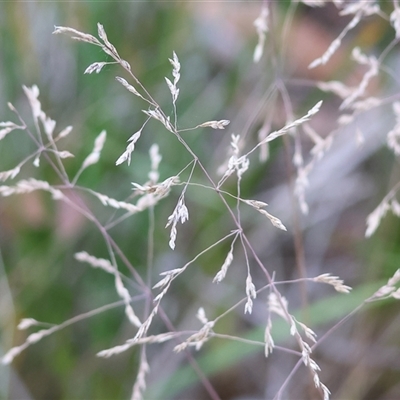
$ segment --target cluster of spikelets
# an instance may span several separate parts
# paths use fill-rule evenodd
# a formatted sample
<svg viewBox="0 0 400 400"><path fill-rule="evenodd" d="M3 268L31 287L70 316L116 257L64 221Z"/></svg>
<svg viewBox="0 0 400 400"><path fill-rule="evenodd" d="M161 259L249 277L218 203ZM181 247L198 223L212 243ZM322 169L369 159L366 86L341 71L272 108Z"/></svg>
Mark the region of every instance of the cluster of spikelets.
<svg viewBox="0 0 400 400"><path fill-rule="evenodd" d="M48 192L54 200L63 201L80 212L102 230L110 259L102 259L83 251L75 255L76 260L102 270L112 276L127 318L137 330L135 336L124 343L97 353L102 357L108 357L125 351L133 346L179 339L181 343L174 348L178 352L193 346L197 351L211 338L225 336L214 331L215 326L225 313L211 321L201 307L196 315L203 327L183 340L181 332L168 332L155 335L147 335L154 318L159 312L162 301L175 279L182 274L203 254L223 242L230 241L230 249L222 265L214 276L213 282L218 284L225 278L233 261L235 249L240 245L245 257L247 272L243 299L231 308L244 307L244 313L252 313L254 302L261 291L268 290L267 319L263 344L266 358L275 348L272 332L272 315L276 314L288 323L289 329L299 348L299 364L303 363L311 373L315 386L321 390L324 399L328 399L330 391L319 379L319 366L312 357L312 352L318 342L312 329L296 319L289 309L288 302L278 289L273 277L258 258L241 225L239 208L244 204L265 217L274 227L286 231L286 227L279 218L266 211L267 204L259 200L241 198L240 182L250 166L251 158L257 151L262 155L270 142L285 135L295 139L295 151L293 160L296 171L295 194L301 210L305 214L309 211L305 196L309 174L332 145L335 131L322 138L307 122L321 109L321 100L300 118L290 118L281 129L271 132L261 127L257 144L245 151L240 135L233 134L219 178L215 181L185 140L183 132L199 128L224 129L230 124L227 119L208 121L191 128L179 129L177 106L181 65L175 51L170 60L172 67L172 79L164 78L172 97L173 115L172 120L136 77L129 63L122 58L109 40L102 25L98 23L98 37L67 27L56 27L54 33L70 35L73 39L97 46L113 61L91 63L84 72L88 74L100 72L106 64L118 64L129 75L131 82L117 75L116 80L127 90L146 104L144 124L126 140L128 144L114 164L118 165L125 163L130 164L135 148L149 120L156 120L181 143L192 157L192 161L177 174L160 181L159 167L162 159L157 144L152 145L149 151L151 169L146 183L131 183L138 198L135 203L117 200L102 193L76 185L80 176L86 169L99 161L106 139L106 132L102 131L95 140L93 150L83 161L75 176L70 179L63 165L63 160L73 156L69 151L59 150L60 142L73 130L70 126L57 132L55 122L42 111L37 86L23 87L32 111L34 131L30 129L13 105L8 106L19 122L0 122L0 140L15 130L25 131L38 148L12 169L0 173L0 181L14 180L26 164L30 163L39 168L42 160L52 165L60 180L59 185L51 185L47 182L33 178L20 180L10 186L0 185L0 196L8 196L40 190ZM132 295L125 286L115 256L119 249L93 215L64 193L65 189L86 190L105 206L120 210L124 213L119 220L123 219L156 206L160 200L169 195L173 186L181 186L182 190L172 211L165 224L170 229L169 247L175 250L179 224L189 221L189 210L185 203L185 195L190 186L195 168L200 168L209 183L208 187L217 193L236 227L181 267L161 273L161 279L150 290L133 268L132 274L144 293L152 299L152 306L145 320L140 320L132 306ZM366 67L366 72L357 87L349 87L338 81L318 82L318 87L323 91L330 92L343 99L340 108L343 112L338 122L341 127L350 124L359 114L382 104L382 100L364 96L370 80L379 73L381 59L363 54L358 47L351 52L355 62ZM366 16L383 14L376 3L360 1L345 5L344 1L333 1L343 15L353 15L352 19L321 57L311 63L310 69L326 64L337 50L346 34L357 26ZM400 206L395 196L400 187L399 182L368 217L366 236L372 235L389 209L400 217ZM11 349L2 359L2 363L9 363L28 346L90 314L88 313L71 319L61 324L45 328L29 335L24 343ZM254 24L259 38L254 54L254 61L258 62L262 57L269 30L269 9L266 2ZM398 270L387 284L365 301L373 301L389 297L400 298L398 286L400 275ZM395 127L387 134L388 145L396 155L400 155L400 103L394 102L393 107L397 120ZM338 277L327 273L302 280L331 285L339 293L348 293L351 289ZM145 378L149 368L145 354L142 353L138 376L133 388L132 399L140 399L146 386ZM250 266L251 257L264 272L268 283L258 289L253 282ZM304 161L298 135L300 127L313 144L308 161ZM395 30L397 41L400 37L400 9L395 1L395 7L389 18ZM223 191L224 183L235 176L237 184L235 194ZM23 329L43 325L30 317L21 321L18 328ZM311 6L322 6L328 1L302 1ZM236 199L236 208L231 208L226 201L226 196ZM188 178L183 182L181 175L186 170L190 171ZM362 132L356 132L359 143L363 141Z"/></svg>

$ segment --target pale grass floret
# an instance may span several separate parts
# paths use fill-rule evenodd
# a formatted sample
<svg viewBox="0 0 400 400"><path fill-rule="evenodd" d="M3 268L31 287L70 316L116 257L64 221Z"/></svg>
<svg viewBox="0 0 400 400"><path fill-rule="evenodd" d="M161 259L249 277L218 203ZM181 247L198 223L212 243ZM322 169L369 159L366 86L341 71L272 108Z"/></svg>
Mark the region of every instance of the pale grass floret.
<svg viewBox="0 0 400 400"><path fill-rule="evenodd" d="M40 324L38 321L32 318L22 318L20 322L17 327L18 330L25 330L33 326L36 326Z"/></svg>
<svg viewBox="0 0 400 400"><path fill-rule="evenodd" d="M152 208L153 207L158 203L160 199L164 198L167 194L169 192L165 192L167 193L163 195L155 193L147 193L142 196L137 202L135 207L137 208L137 211L133 211L136 212L141 211Z"/></svg>
<svg viewBox="0 0 400 400"><path fill-rule="evenodd" d="M345 35L344 30L339 37L333 41L324 54L319 58L313 61L308 67L310 69L317 67L317 66L326 64L341 45L341 41ZM354 17L354 26L358 23L361 18L358 18Z"/></svg>
<svg viewBox="0 0 400 400"><path fill-rule="evenodd" d="M339 7L343 4L344 0L306 0L302 0L302 3L306 4L311 7L321 7L328 3L332 2L331 1L338 7Z"/></svg>
<svg viewBox="0 0 400 400"><path fill-rule="evenodd" d="M124 78L117 76L115 79L119 82L129 91L137 96L141 97L140 93L136 90L136 88L127 82Z"/></svg>
<svg viewBox="0 0 400 400"><path fill-rule="evenodd" d="M75 259L81 262L85 262L92 266L92 267L101 269L108 273L115 275L115 284L116 290L119 296L124 300L125 306L125 313L131 323L137 327L141 327L141 323L136 315L131 305L130 306L131 297L128 291L123 284L118 270L109 260L95 257L91 255L84 251L75 254Z"/></svg>
<svg viewBox="0 0 400 400"><path fill-rule="evenodd" d="M178 58L175 52L173 52L173 58L169 60L173 67L173 71L172 72L174 79L172 83L171 80L166 77L165 78L167 84L171 93L174 107L177 99L179 95L179 88L177 88L177 84L180 78L180 63Z"/></svg>
<svg viewBox="0 0 400 400"><path fill-rule="evenodd" d="M296 146L296 150L293 162L297 168L297 176L295 181L294 194L296 195L301 211L304 215L308 215L309 208L306 201L305 192L309 185L308 177L315 165L317 161L321 159L331 146L333 141L333 135L331 134L324 139L320 136L317 133L309 124L305 123L301 127L306 134L315 144L310 152L311 156L311 160L306 164L304 164L300 146Z"/></svg>
<svg viewBox="0 0 400 400"><path fill-rule="evenodd" d="M379 6L374 7L368 5L369 2L360 1L358 3L346 6L341 12L340 14L343 15L355 14L352 19L339 35L330 45L324 54L319 58L318 58L311 63L308 68L312 69L320 65L326 64L341 45L343 39L349 31L355 28L364 16L370 15L379 12Z"/></svg>
<svg viewBox="0 0 400 400"><path fill-rule="evenodd" d="M345 99L351 95L354 89L346 85L342 82L338 81L329 81L325 82L323 81L319 81L318 83L317 81L317 86L320 90L333 93L340 97L340 98Z"/></svg>
<svg viewBox="0 0 400 400"><path fill-rule="evenodd" d="M387 298L391 296L392 293L396 290L393 286L389 285L384 285L377 291L374 294L369 300L370 301L374 300Z"/></svg>
<svg viewBox="0 0 400 400"><path fill-rule="evenodd" d="M115 287L118 294L124 301L125 305L125 313L128 318L129 321L135 326L139 328L140 328L142 324L138 317L136 315L131 305L130 306L131 296L126 288L125 288L122 282L121 277L116 267L114 272L115 280Z"/></svg>
<svg viewBox="0 0 400 400"><path fill-rule="evenodd" d="M315 386L323 391L324 395L324 399L329 399L329 395L330 393L327 387L321 383L318 374L320 368L316 362L311 357L311 353L312 351L310 345L302 339L302 337L297 328L297 324L301 327L305 334L312 342L316 343L316 333L304 324L296 320L288 311L288 305L287 300L282 296L278 296L275 292L270 292L268 299L268 308L270 313L276 313L286 321L287 321L290 326L290 333L296 340L300 347L302 355L302 360L304 364L311 371Z"/></svg>
<svg viewBox="0 0 400 400"><path fill-rule="evenodd" d="M159 183L156 183L159 177L158 166L162 158L158 151L158 145L153 144L149 150L151 163L151 170L149 173L150 182L144 185L142 185L132 182L135 190L144 195L139 198L136 204L133 204L111 198L103 194L90 190L89 191L101 201L103 205L112 207L116 209L122 209L126 210L132 214L140 212L156 205L160 199L164 198L169 194L171 186L179 184L179 176L174 176L170 177Z"/></svg>
<svg viewBox="0 0 400 400"><path fill-rule="evenodd" d="M269 142L287 133L292 130L292 129L297 127L308 121L314 115L319 111L322 104L322 101L320 101L314 105L307 113L307 114L302 117L297 119L294 121L289 123L279 130L271 133L261 142L255 147L252 151L260 145L260 144Z"/></svg>
<svg viewBox="0 0 400 400"><path fill-rule="evenodd" d="M239 180L241 179L243 174L248 170L250 164L250 160L245 156L242 156L238 158L233 157L229 160L228 165L228 170L230 170L235 169Z"/></svg>
<svg viewBox="0 0 400 400"><path fill-rule="evenodd" d="M115 79L119 82L129 91L138 97L142 98L143 100L148 101L147 99L146 99L137 91L135 87L128 83L124 78L117 76Z"/></svg>
<svg viewBox="0 0 400 400"><path fill-rule="evenodd" d="M304 159L302 154L301 147L298 141L296 139L295 143L295 147L294 154L292 158L293 163L296 168L299 169L304 166Z"/></svg>
<svg viewBox="0 0 400 400"><path fill-rule="evenodd" d="M162 157L160 153L159 152L159 147L157 144L153 144L150 148L149 150L149 154L151 163L151 169L148 175L150 182L150 184L155 184L159 179L159 170L158 172L159 165L162 159ZM179 177L176 177L178 180L179 181Z"/></svg>
<svg viewBox="0 0 400 400"><path fill-rule="evenodd" d="M180 352L184 350L190 346L194 346L197 351L201 349L201 348L209 339L213 333L212 329L216 323L214 321L210 321L205 323L199 331L192 335L180 344L174 347L174 352Z"/></svg>
<svg viewBox="0 0 400 400"><path fill-rule="evenodd" d="M359 86L357 87L350 87L338 81L322 82L318 82L317 87L324 91L333 93L340 97L343 101L340 109L347 108L359 112L366 111L376 107L382 104L382 100L372 96L366 98L361 100L355 101L357 97L361 96L364 92L370 79L378 73L378 65L375 58L371 64L370 68L364 76ZM347 125L354 121L355 112L351 114L341 114L338 119L338 123L341 125Z"/></svg>
<svg viewBox="0 0 400 400"><path fill-rule="evenodd" d="M232 134L231 146L233 154L229 159L227 167L223 176L218 183L219 188L231 174L236 170L239 181L243 174L249 167L250 162L248 156L260 147L274 140L279 137L284 135L301 125L310 120L311 117L319 111L323 101L318 101L304 116L299 118L294 121L287 124L279 130L273 132L268 135L249 151L246 154L239 157L239 148L240 136ZM271 222L275 222L280 229L283 229L278 221L272 218ZM262 213L268 217L269 214L262 210Z"/></svg>
<svg viewBox="0 0 400 400"><path fill-rule="evenodd" d="M134 190L138 191L141 193L147 193L156 195L160 197L163 197L169 193L171 187L175 185L179 184L180 181L179 176L172 176L159 183L153 183L152 180L147 184L141 185L137 183L133 182Z"/></svg>
<svg viewBox="0 0 400 400"><path fill-rule="evenodd" d="M355 118L353 114L349 114L345 113L338 117L337 121L339 125L340 126L344 126L348 125L353 122Z"/></svg>
<svg viewBox="0 0 400 400"><path fill-rule="evenodd" d="M235 241L237 237L238 236L236 236L231 245L231 247L227 255L221 268L214 278L212 283L220 283L225 277L229 267L231 264L233 260L233 249Z"/></svg>
<svg viewBox="0 0 400 400"><path fill-rule="evenodd" d="M394 102L392 107L396 118L396 123L392 130L388 132L387 137L387 141L388 147L392 149L396 155L396 156L400 156L400 102Z"/></svg>
<svg viewBox="0 0 400 400"><path fill-rule="evenodd" d="M188 210L184 202L184 195L181 195L175 208L172 214L168 217L168 221L166 225L166 228L171 225L171 228L169 245L172 250L174 250L177 233L177 229L176 227L178 222L185 223L189 218Z"/></svg>
<svg viewBox="0 0 400 400"><path fill-rule="evenodd" d="M88 191L91 193L99 199L104 206L108 206L117 209L123 209L132 213L136 213L142 211L146 208L144 205L140 206L125 202L121 201L115 199L100 193L90 190ZM151 203L147 200L146 205L151 205L156 203ZM152 199L153 201L153 196Z"/></svg>
<svg viewBox="0 0 400 400"><path fill-rule="evenodd" d="M276 293L275 292L271 292L268 297L268 309L270 313L275 313L288 322L289 322L288 315L287 311L288 303L285 297L281 295L279 300L278 297Z"/></svg>
<svg viewBox="0 0 400 400"><path fill-rule="evenodd" d="M400 287L396 287L396 286L400 281L400 269L397 269L391 278L390 277L387 283L387 284L378 289L367 301L368 302L390 298L391 297L398 300L400 299Z"/></svg>
<svg viewBox="0 0 400 400"><path fill-rule="evenodd" d="M390 208L388 203L385 198L374 211L368 215L367 220L367 228L365 234L366 237L370 237L376 230L379 226L382 219Z"/></svg>
<svg viewBox="0 0 400 400"><path fill-rule="evenodd" d="M117 52L116 48L112 45L108 39L107 35L102 24L98 23L97 25L98 29L98 35L102 40L107 48L108 49L110 50L113 56L117 56L119 58L118 52Z"/></svg>
<svg viewBox="0 0 400 400"><path fill-rule="evenodd" d="M19 173L21 168L19 167L21 166L16 166L16 167L10 170L0 172L0 181L4 182L6 180L15 178Z"/></svg>
<svg viewBox="0 0 400 400"><path fill-rule="evenodd" d="M361 1L363 0L355 2L350 2L350 3L346 5L340 13L341 16L346 15L362 13L362 16L369 16L375 14L379 14L380 12L380 8L378 4L377 5L375 0L369 1Z"/></svg>
<svg viewBox="0 0 400 400"><path fill-rule="evenodd" d="M341 293L349 293L352 289L352 288L346 285L344 285L344 281L337 276L333 276L329 273L325 273L311 279L315 282L325 283L330 285L334 287L335 290Z"/></svg>
<svg viewBox="0 0 400 400"><path fill-rule="evenodd" d="M101 269L108 273L113 274L115 273L115 269L109 260L93 256L84 251L80 251L82 252L75 253L74 258L75 256L75 259L81 262L85 262L92 266L92 267Z"/></svg>
<svg viewBox="0 0 400 400"><path fill-rule="evenodd" d="M368 57L362 53L358 47L353 49L352 54L353 58L361 65L367 65L369 68L367 72L364 75L359 85L343 102L340 107L340 109L344 109L348 107L358 98L364 94L369 83L372 78L378 74L379 70L379 62L377 58L373 56Z"/></svg>
<svg viewBox="0 0 400 400"><path fill-rule="evenodd" d="M367 227L365 234L366 237L370 237L376 231L379 226L382 219L386 215L387 211L391 209L390 202L391 198L395 195L395 190L393 190L388 193L374 211L369 214L366 221Z"/></svg>
<svg viewBox="0 0 400 400"><path fill-rule="evenodd" d="M230 151L231 149L232 155L228 161L228 167L224 175L221 179L218 185L219 187L224 181L224 180L232 174L234 170L234 161L237 160L239 153L239 145L240 135L231 134Z"/></svg>
<svg viewBox="0 0 400 400"><path fill-rule="evenodd" d="M85 42L96 45L101 46L101 44L98 39L93 36L89 34L83 33L77 30L72 28L59 26L55 26L55 31L54 29L53 34L67 34L71 35L71 38L77 40Z"/></svg>
<svg viewBox="0 0 400 400"><path fill-rule="evenodd" d="M170 283L172 280L171 278L168 283L164 288L162 292L154 300L155 305L153 309L147 319L142 323L137 332L134 338L128 340L122 345L118 345L108 349L99 352L96 356L107 358L114 355L119 354L124 352L130 348L137 345L151 343L162 343L171 339L177 335L171 332L168 333L145 337L148 330L154 317L157 313L161 300L168 290Z"/></svg>
<svg viewBox="0 0 400 400"><path fill-rule="evenodd" d="M382 100L378 98L372 96L368 97L368 98L356 101L352 103L349 107L350 108L356 111L361 112L367 111L373 108L375 108L381 105L382 104Z"/></svg>
<svg viewBox="0 0 400 400"><path fill-rule="evenodd" d="M120 354L124 352L135 345L137 343L130 343L126 342L125 344L121 345L115 346L109 349L103 350L97 353L97 356L100 357L108 358L114 355Z"/></svg>
<svg viewBox="0 0 400 400"><path fill-rule="evenodd" d="M395 215L400 216L400 207L398 202L395 198L395 196L400 187L398 183L383 199L373 212L370 213L367 218L367 227L365 235L366 237L370 237L376 230L379 226L381 221L390 209ZM400 102L394 102L393 105L396 121L394 128L387 134L387 141L388 147L392 149L394 153L398 156L400 155Z"/></svg>
<svg viewBox="0 0 400 400"><path fill-rule="evenodd" d="M254 283L253 285L252 279L250 274L248 274L246 280L246 294L247 300L245 306L244 313L246 314L247 313L251 314L252 313L253 303L253 299L256 299L257 295L256 289Z"/></svg>
<svg viewBox="0 0 400 400"><path fill-rule="evenodd" d="M150 367L147 361L147 359L145 353L146 352L142 352L141 359L137 376L133 389L132 393L131 400L142 400L143 398L143 394L146 388L146 376L150 370Z"/></svg>
<svg viewBox="0 0 400 400"><path fill-rule="evenodd" d="M294 324L293 324L291 328L291 334L295 337L300 346L302 355L302 360L304 365L308 368L312 375L315 387L321 389L324 396L324 400L328 400L330 395L330 391L320 380L318 373L321 370L319 366L311 357L312 352L311 348L302 338L300 334ZM305 329L306 336L310 338L312 341L316 342L315 337L315 333L311 329L307 327L303 324L301 324L302 328Z"/></svg>
<svg viewBox="0 0 400 400"><path fill-rule="evenodd" d="M88 66L84 72L84 74L90 74L94 72L96 73L100 73L100 72L105 65L109 64L111 63L105 62L95 62Z"/></svg>
<svg viewBox="0 0 400 400"><path fill-rule="evenodd" d="M9 133L16 129L24 129L24 126L20 126L10 121L5 121L7 122L0 122L0 131L0 140L4 139Z"/></svg>
<svg viewBox="0 0 400 400"><path fill-rule="evenodd" d="M100 47L105 53L113 58L116 62L96 62L90 65L85 71L85 73L100 72L104 65L108 64L119 63L123 68L129 72L132 70L128 62L120 57L116 49L108 39L106 33L101 23L97 23L98 31L98 35L101 41L89 34L86 34L74 29L66 27L56 26L53 34L70 34L73 39L89 43ZM138 94L140 97L143 97ZM149 100L143 99L147 101Z"/></svg>
<svg viewBox="0 0 400 400"><path fill-rule="evenodd" d="M170 270L160 273L161 276L165 276L158 283L153 286L153 289L164 289L164 288L169 286L170 282L183 272L184 272L185 268L178 268ZM157 299L161 296L159 295L155 298Z"/></svg>
<svg viewBox="0 0 400 400"><path fill-rule="evenodd" d="M249 205L258 210L263 208L267 206L268 206L268 204L264 202L256 200L246 200L242 199L243 202Z"/></svg>
<svg viewBox="0 0 400 400"><path fill-rule="evenodd" d="M165 117L165 116L158 107L154 109L146 110L142 110L145 114L152 118L161 122L167 130L173 133L175 132L175 130L170 121L169 117Z"/></svg>
<svg viewBox="0 0 400 400"><path fill-rule="evenodd" d="M173 71L172 72L174 79L174 85L175 87L180 78L180 70L181 66L178 58L174 50L173 54L173 58L168 60L170 61L170 62L173 67Z"/></svg>
<svg viewBox="0 0 400 400"><path fill-rule="evenodd" d="M244 173L248 170L250 163L249 159L246 155L239 157L240 149L239 150L240 135L231 134L231 146L233 154L229 159L227 168L223 176L217 185L220 186L235 170L237 175L239 181L240 181Z"/></svg>
<svg viewBox="0 0 400 400"><path fill-rule="evenodd" d="M6 365L11 363L15 357L32 344L36 343L45 337L59 330L59 326L54 326L48 329L44 329L29 335L26 340L22 345L11 348L1 359L1 362Z"/></svg>
<svg viewBox="0 0 400 400"><path fill-rule="evenodd" d="M72 131L73 127L72 126L68 126L65 128L56 136L55 141L59 141L58 140L63 138L67 136Z"/></svg>
<svg viewBox="0 0 400 400"><path fill-rule="evenodd" d="M103 148L106 138L106 131L104 130L96 137L93 150L92 151L83 162L81 169L82 170L93 164L97 163L99 161L101 152Z"/></svg>
<svg viewBox="0 0 400 400"><path fill-rule="evenodd" d="M400 269L397 269L394 274L388 281L388 285L393 286L400 282Z"/></svg>
<svg viewBox="0 0 400 400"><path fill-rule="evenodd" d="M273 226L284 231L287 231L287 229L280 219L272 215L265 210L263 209L257 209L261 214L265 216L269 219Z"/></svg>
<svg viewBox="0 0 400 400"><path fill-rule="evenodd" d="M107 350L98 353L99 356L108 357L115 354L125 351L129 348L137 344L137 341L145 336L151 324L153 319L158 312L159 307L163 298L168 291L173 280L185 270L185 268L180 268L178 269L172 270L159 274L161 275L165 275L165 277L155 285L154 284L153 289L157 288L162 289L160 293L153 299L154 305L152 310L147 318L140 326L134 338L128 340L125 344L121 346L117 346Z"/></svg>
<svg viewBox="0 0 400 400"><path fill-rule="evenodd" d="M51 186L48 182L34 179L35 178L30 178L27 180L22 180L18 182L15 186L6 186L4 185L0 186L0 194L4 197L16 194L21 194L30 193L37 190L43 190L49 192L54 200L59 200L64 198L63 193L59 190Z"/></svg>
<svg viewBox="0 0 400 400"><path fill-rule="evenodd" d="M55 154L60 158L63 159L67 158L71 158L76 157L73 154L68 151L51 151Z"/></svg>
<svg viewBox="0 0 400 400"><path fill-rule="evenodd" d="M270 152L269 151L269 144L262 141L264 141L264 140L268 134L270 126L270 121L268 121L268 122L264 124L260 130L258 131L257 136L259 142L263 142L263 144L260 146L259 157L260 162L264 163L265 162L269 159Z"/></svg>
<svg viewBox="0 0 400 400"><path fill-rule="evenodd" d="M297 324L301 327L305 334L307 338L309 338L312 342L316 343L317 342L316 338L317 336L315 332L310 328L293 317L292 317L296 324Z"/></svg>
<svg viewBox="0 0 400 400"><path fill-rule="evenodd" d="M195 128L208 127L210 127L214 129L225 129L226 126L229 125L230 121L228 120L215 120L211 121L208 121L196 126Z"/></svg>
<svg viewBox="0 0 400 400"><path fill-rule="evenodd" d="M332 144L333 140L332 135L328 135L326 138L322 138L309 124L305 123L302 127L303 130L306 134L314 143L314 145L310 152L319 161L323 156L330 148Z"/></svg>
<svg viewBox="0 0 400 400"><path fill-rule="evenodd" d="M128 166L130 165L131 159L131 155L135 148L136 143L140 137L143 127L139 130L139 131L135 132L128 140L129 143L124 152L117 160L115 164L118 165L122 164L123 162L127 161Z"/></svg>
<svg viewBox="0 0 400 400"><path fill-rule="evenodd" d="M41 113L41 104L38 98L40 92L37 86L38 85L34 85L30 88L24 85L23 84L23 89L29 101L33 116L36 123L38 122L38 118L40 117Z"/></svg>
<svg viewBox="0 0 400 400"><path fill-rule="evenodd" d="M400 37L400 8L398 2L399 1L394 1L394 9L390 15L390 21L395 30L396 35L396 39L399 39Z"/></svg>
<svg viewBox="0 0 400 400"><path fill-rule="evenodd" d="M157 343L164 343L173 339L181 335L181 333L179 332L166 332L168 333L163 333L155 335L149 335L144 337L138 338L134 339L136 340L131 339L127 341L130 345L129 347L136 345L152 344Z"/></svg>
<svg viewBox="0 0 400 400"><path fill-rule="evenodd" d="M46 115L41 108L41 104L38 98L40 93L40 92L36 84L30 87L23 85L23 89L29 101L34 120L37 129L39 130L39 126L38 123L40 119L46 135L50 142L53 143L53 133L57 122L46 116Z"/></svg>
<svg viewBox="0 0 400 400"><path fill-rule="evenodd" d="M161 291L153 300L154 304L153 308L149 315L139 328L134 338L128 340L125 344L116 346L102 351L98 353L98 356L103 357L109 357L113 355L121 353L136 345L140 344L165 341L170 339L174 336L168 335L157 335L148 338L144 337L149 329L153 319L157 313L162 299L168 291L173 280L184 272L186 269L198 256L195 259L189 262L183 267L163 272L159 275L164 276L159 282L153 286L153 289L161 289ZM206 315L199 311L198 316L205 324L201 334L197 333L195 336L196 340L194 345L201 347L202 343L208 338L204 331L212 328L213 323L208 322ZM187 345L183 345L185 348Z"/></svg>
<svg viewBox="0 0 400 400"><path fill-rule="evenodd" d="M53 133L56 125L56 121L53 120L49 117L42 111L41 111L40 115L40 119L44 128L45 133L50 142L54 141L53 140Z"/></svg>
<svg viewBox="0 0 400 400"><path fill-rule="evenodd" d="M105 143L106 137L106 131L102 130L100 134L96 137L94 144L94 147L91 153L86 157L77 173L72 181L73 184L75 184L83 171L88 167L95 164L99 161L102 149L103 149Z"/></svg>
<svg viewBox="0 0 400 400"><path fill-rule="evenodd" d="M266 328L264 334L264 342L265 340L264 353L267 358L269 356L268 355L272 353L275 346L274 340L273 340L271 332L272 330L272 325L271 314L269 313L267 321Z"/></svg>
<svg viewBox="0 0 400 400"><path fill-rule="evenodd" d="M322 7L329 1L327 0L302 0L301 2L311 7Z"/></svg>
<svg viewBox="0 0 400 400"><path fill-rule="evenodd" d="M41 153L37 154L33 162L33 164L37 169L40 165L40 154Z"/></svg>
<svg viewBox="0 0 400 400"><path fill-rule="evenodd" d="M253 56L253 60L256 64L260 60L263 54L265 45L266 35L269 29L268 24L269 12L268 3L265 3L261 9L261 13L253 23L256 29L258 36L258 42L255 48Z"/></svg>
<svg viewBox="0 0 400 400"><path fill-rule="evenodd" d="M264 202L256 200L242 200L242 201L256 209L257 211L268 218L273 225L274 226L284 231L287 231L287 229L280 219L272 215L262 208L268 206L268 204Z"/></svg>
<svg viewBox="0 0 400 400"><path fill-rule="evenodd" d="M206 324L208 321L208 319L206 315L205 311L203 307L200 307L197 312L196 317L202 324Z"/></svg>
<svg viewBox="0 0 400 400"><path fill-rule="evenodd" d="M393 292L392 291L391 297L392 297L397 300L400 300L400 288L398 288L398 289Z"/></svg>
<svg viewBox="0 0 400 400"><path fill-rule="evenodd" d="M128 340L122 345L118 345L108 349L101 351L96 354L100 357L104 357L107 358L114 355L119 354L138 344L150 342L144 337L151 325L152 321L157 313L160 305L161 301L167 292L174 278L184 271L184 268L176 269L171 271L167 271L161 274L166 276L162 280L157 283L153 288L162 288L161 292L154 298L154 306L152 310L147 318L140 326L134 338ZM165 337L163 335L162 339L163 341L168 340L172 337L169 336Z"/></svg>

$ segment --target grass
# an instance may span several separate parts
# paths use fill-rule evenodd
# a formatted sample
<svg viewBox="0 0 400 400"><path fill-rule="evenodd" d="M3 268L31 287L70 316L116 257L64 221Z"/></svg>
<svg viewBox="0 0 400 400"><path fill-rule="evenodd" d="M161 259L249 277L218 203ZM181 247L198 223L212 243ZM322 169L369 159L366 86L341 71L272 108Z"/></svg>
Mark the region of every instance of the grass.
<svg viewBox="0 0 400 400"><path fill-rule="evenodd" d="M313 10L295 2L282 6L267 2L246 7L240 3L228 11L239 18L238 26L218 16L229 10L218 4L206 9L199 6L117 5L114 11L122 21L110 23L110 5L77 4L89 15L75 24L56 22L54 32L85 43L69 43L62 35L44 38L67 50L52 53L40 42L39 54L46 54L50 65L33 71L42 85L26 84L12 94L1 132L2 257L5 265L1 283L6 289L3 332L4 372L22 377L16 384L2 384L2 397L13 397L18 390L30 391L33 397L72 398L231 398L221 381L243 381L249 360L254 364L256 384L237 391L265 398L324 398L367 396L379 389L367 378L376 367L374 355L384 352L396 333L396 315L389 303L398 298L397 247L386 242L397 236L396 220L386 216L389 211L399 216L397 173L393 161L397 152L398 83L395 74L398 2L389 7L360 2L352 5L328 4L326 12L334 13L339 32L324 31L317 21L327 17L323 8ZM384 40L373 43L375 49L361 48L364 24L371 20L385 22ZM140 27L147 17L149 34L134 45L126 38L136 34L126 15L129 7L138 7L134 19ZM350 351L342 364L332 355L353 342L372 353L367 360ZM387 178L376 177L374 170L382 161L375 155L388 137ZM296 58L295 37L306 37L303 57L310 57L308 70L302 67L303 58ZM378 376L397 374L388 360L380 360ZM396 379L379 388L381 398L397 392ZM343 372L360 376L356 381L343 378ZM97 24L97 33L93 29L100 15L109 23ZM48 10L64 9L62 5L53 5ZM189 46L198 28L201 33ZM56 124L52 115L61 115Z"/></svg>

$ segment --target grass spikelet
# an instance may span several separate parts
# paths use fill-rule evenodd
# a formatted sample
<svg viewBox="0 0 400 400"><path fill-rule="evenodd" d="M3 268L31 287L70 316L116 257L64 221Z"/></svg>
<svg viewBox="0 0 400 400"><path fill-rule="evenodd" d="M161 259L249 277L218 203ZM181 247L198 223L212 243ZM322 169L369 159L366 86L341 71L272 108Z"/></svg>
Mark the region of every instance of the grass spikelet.
<svg viewBox="0 0 400 400"><path fill-rule="evenodd" d="M96 45L101 46L101 44L98 40L98 39L93 36L89 34L84 33L72 28L59 26L55 26L54 29L53 34L66 34L71 35L72 39L85 42Z"/></svg>
<svg viewBox="0 0 400 400"><path fill-rule="evenodd" d="M131 155L135 148L136 143L140 137L143 127L142 128L131 136L128 140L129 143L124 152L117 160L115 164L118 165L122 164L123 162L127 161L127 164L130 165L131 159Z"/></svg>
<svg viewBox="0 0 400 400"><path fill-rule="evenodd" d="M343 284L344 282L336 276L332 276L331 274L327 273L328 274L323 274L318 276L315 278L313 278L313 281L318 282L325 283L333 286L335 290L341 293L348 293L350 292L352 288Z"/></svg>
<svg viewBox="0 0 400 400"><path fill-rule="evenodd" d="M189 218L188 210L184 202L184 196L182 195L179 199L177 205L174 210L172 214L168 217L168 221L166 225L166 228L171 225L171 228L169 245L172 250L174 250L177 233L177 229L176 227L178 222L185 223Z"/></svg>
<svg viewBox="0 0 400 400"><path fill-rule="evenodd" d="M244 313L246 314L247 313L251 314L252 312L253 305L253 301L257 296L257 294L255 286L252 281L251 275L249 274L248 273L246 280L246 291L247 301L246 301Z"/></svg>
<svg viewBox="0 0 400 400"><path fill-rule="evenodd" d="M16 129L24 129L24 127L23 126L19 126L12 122L8 121L6 122L0 122L0 131L0 140L1 140L6 137L9 133Z"/></svg>
<svg viewBox="0 0 400 400"><path fill-rule="evenodd" d="M229 267L231 264L233 260L233 250L235 242L238 236L237 234L232 242L232 243L229 251L219 272L216 275L213 280L213 282L220 283L225 277Z"/></svg>
<svg viewBox="0 0 400 400"><path fill-rule="evenodd" d="M108 273L113 274L115 273L115 268L114 268L109 260L95 257L91 255L84 251L82 251L75 254L75 259L81 262L85 262L92 266L92 267L101 269Z"/></svg>
<svg viewBox="0 0 400 400"><path fill-rule="evenodd" d="M256 29L258 36L258 42L255 48L253 55L253 62L258 63L263 55L266 37L268 30L268 24L269 12L268 3L265 3L261 9L261 13L253 23Z"/></svg>
<svg viewBox="0 0 400 400"><path fill-rule="evenodd" d="M13 179L14 178L19 174L20 170L20 166L18 166L8 171L4 171L0 172L0 181L4 182L5 181L9 179Z"/></svg>

